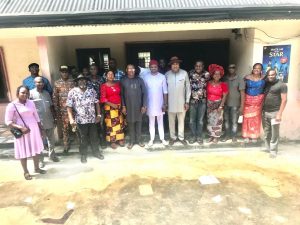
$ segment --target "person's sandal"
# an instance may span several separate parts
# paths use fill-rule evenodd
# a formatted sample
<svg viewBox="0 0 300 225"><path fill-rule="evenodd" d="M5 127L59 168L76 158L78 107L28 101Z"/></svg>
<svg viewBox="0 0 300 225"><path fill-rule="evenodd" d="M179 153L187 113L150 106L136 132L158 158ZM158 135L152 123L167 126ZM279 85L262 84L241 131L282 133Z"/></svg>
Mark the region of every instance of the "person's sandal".
<svg viewBox="0 0 300 225"><path fill-rule="evenodd" d="M112 149L116 149L117 148L117 144L115 143L111 143L111 147Z"/></svg>
<svg viewBox="0 0 300 225"><path fill-rule="evenodd" d="M125 141L119 141L119 143L120 147L124 147L125 145Z"/></svg>
<svg viewBox="0 0 300 225"><path fill-rule="evenodd" d="M28 173L24 173L24 178L27 180L32 180L32 176L27 172Z"/></svg>
<svg viewBox="0 0 300 225"><path fill-rule="evenodd" d="M46 170L43 170L39 168L37 169L35 169L35 173L46 174Z"/></svg>

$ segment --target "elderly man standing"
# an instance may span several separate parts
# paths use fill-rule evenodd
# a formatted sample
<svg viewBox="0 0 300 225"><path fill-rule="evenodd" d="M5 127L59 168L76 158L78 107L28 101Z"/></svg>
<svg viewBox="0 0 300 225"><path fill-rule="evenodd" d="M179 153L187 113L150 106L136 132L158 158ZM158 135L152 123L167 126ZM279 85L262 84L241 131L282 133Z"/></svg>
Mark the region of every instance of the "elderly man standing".
<svg viewBox="0 0 300 225"><path fill-rule="evenodd" d="M99 142L97 132L97 127L96 123L99 123L101 118L99 101L95 90L87 87L88 78L80 74L75 80L77 83L77 87L75 87L69 92L67 102L67 109L70 122L71 126L78 129L80 137L80 144L79 149L81 156L81 162L86 164L87 160L87 149L89 143L91 147L93 152L94 157L101 159L105 159L99 150ZM76 114L74 119L73 111ZM87 142L90 141L90 143Z"/></svg>
<svg viewBox="0 0 300 225"><path fill-rule="evenodd" d="M52 101L50 96L48 92L44 90L43 91L44 85L44 83L42 77L38 76L34 79L36 88L30 90L30 98L35 104L41 123L44 134L47 140L49 153L49 158L54 162L58 162L59 160L55 153L54 149L55 145L54 130L54 109ZM42 168L44 166L43 157L41 157L40 162Z"/></svg>
<svg viewBox="0 0 300 225"><path fill-rule="evenodd" d="M175 131L175 122L177 116L178 122L178 140L184 145L188 145L184 137L184 123L186 111L189 109L189 103L191 94L191 90L189 78L187 72L184 70L180 69L180 63L183 61L179 59L175 56L170 59L169 65L171 66L171 70L166 73L166 77L168 86L168 101L169 105L168 110L169 123L170 137L169 145L173 145L177 139Z"/></svg>
<svg viewBox="0 0 300 225"><path fill-rule="evenodd" d="M149 124L150 140L147 147L151 147L153 144L155 136L155 120L157 117L158 128L160 139L163 145L169 144L164 140L164 130L163 117L165 112L167 108L167 95L168 91L167 88L166 79L164 75L158 72L158 62L155 60L151 60L149 64L150 72L144 75L143 78L147 91L147 114L149 117Z"/></svg>
<svg viewBox="0 0 300 225"><path fill-rule="evenodd" d="M70 146L69 139L70 130L69 127L69 119L68 117L66 103L69 91L74 87L74 83L73 79L69 78L69 77L68 67L64 65L61 66L60 67L60 74L61 78L55 82L54 86L53 101L56 114L56 119L57 117L58 124L62 126L63 141L64 147L64 153L67 154ZM61 131L58 133L61 134Z"/></svg>

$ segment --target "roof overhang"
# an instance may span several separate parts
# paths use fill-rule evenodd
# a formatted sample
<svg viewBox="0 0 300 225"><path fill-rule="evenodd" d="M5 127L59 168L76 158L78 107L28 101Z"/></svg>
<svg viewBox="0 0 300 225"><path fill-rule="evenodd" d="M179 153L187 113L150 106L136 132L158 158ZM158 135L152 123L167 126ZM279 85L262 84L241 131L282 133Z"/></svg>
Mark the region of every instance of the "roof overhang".
<svg viewBox="0 0 300 225"><path fill-rule="evenodd" d="M258 20L300 19L300 6L283 6L277 7L272 7L231 8L199 9L191 10L193 9L161 10L144 10L97 12L84 13L64 14L52 14L16 15L12 16L8 15L4 15L0 16L0 28L43 27L58 26L81 25L106 24L124 24L158 22L171 22L204 21L208 22L221 21Z"/></svg>

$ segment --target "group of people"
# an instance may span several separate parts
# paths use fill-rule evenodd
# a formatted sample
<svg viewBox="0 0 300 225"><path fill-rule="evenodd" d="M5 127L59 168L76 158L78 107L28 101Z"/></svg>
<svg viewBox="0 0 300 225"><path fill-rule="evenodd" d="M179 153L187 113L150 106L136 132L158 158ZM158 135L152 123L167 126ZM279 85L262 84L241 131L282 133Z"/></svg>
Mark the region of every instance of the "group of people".
<svg viewBox="0 0 300 225"><path fill-rule="evenodd" d="M203 144L204 138L204 125L206 121L209 138L208 142L216 143L230 139L237 143L238 121L242 123L242 136L246 142L255 142L260 136L260 129L262 121L265 133L266 148L271 151L272 156L276 156L279 136L279 126L284 108L287 100L287 88L285 84L276 78L276 70L269 70L265 76L262 73L262 64L256 63L253 67L251 74L243 77L236 74L236 68L235 64L230 64L226 75L223 67L216 64L209 65L206 72L203 60L197 60L192 70L188 72L180 68L182 60L175 56L170 59L168 68L154 59L150 61L149 68L136 67L131 64L127 65L125 73L117 68L117 62L113 58L109 60L109 70L103 74L99 74L98 67L94 64L89 67L89 71L80 74L73 80L69 75L69 67L64 65L60 66L60 79L54 82L53 88L48 80L44 77L39 75L39 65L35 63L28 65L30 74L17 89L17 99L7 105L5 117L6 124L11 128L19 129L24 134L19 138L15 138L15 158L20 159L24 172L24 177L28 180L32 179L27 167L27 158L33 157L35 172L43 174L45 170L41 169L43 160L41 154L45 146L49 153L49 158L55 162L59 161L54 149L55 144L54 129L57 124L61 130L64 148L64 153L68 154L70 146L70 135L71 131L78 134L80 155L82 164L87 162L87 149L90 144L94 157L101 159L105 158L99 148L99 142L102 150L108 142L113 149L125 146L125 127L128 128L129 138L128 149L132 149L134 145L145 146L141 137L143 114L148 115L150 139L148 143L148 148L153 145L155 137L155 124L157 120L159 136L162 144L172 146L177 140L184 145L196 143ZM185 117L188 110L191 135L187 143L184 131ZM170 137L166 142L164 132L166 124L165 120L168 124ZM176 118L178 123L176 132Z"/></svg>

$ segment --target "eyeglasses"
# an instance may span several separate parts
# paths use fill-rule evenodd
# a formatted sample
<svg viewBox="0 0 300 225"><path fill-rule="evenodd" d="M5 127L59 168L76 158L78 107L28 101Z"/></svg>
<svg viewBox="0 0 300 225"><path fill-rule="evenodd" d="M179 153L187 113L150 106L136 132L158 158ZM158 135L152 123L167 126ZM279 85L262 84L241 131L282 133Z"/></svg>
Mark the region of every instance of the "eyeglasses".
<svg viewBox="0 0 300 225"><path fill-rule="evenodd" d="M237 67L228 67L228 69L235 69Z"/></svg>

